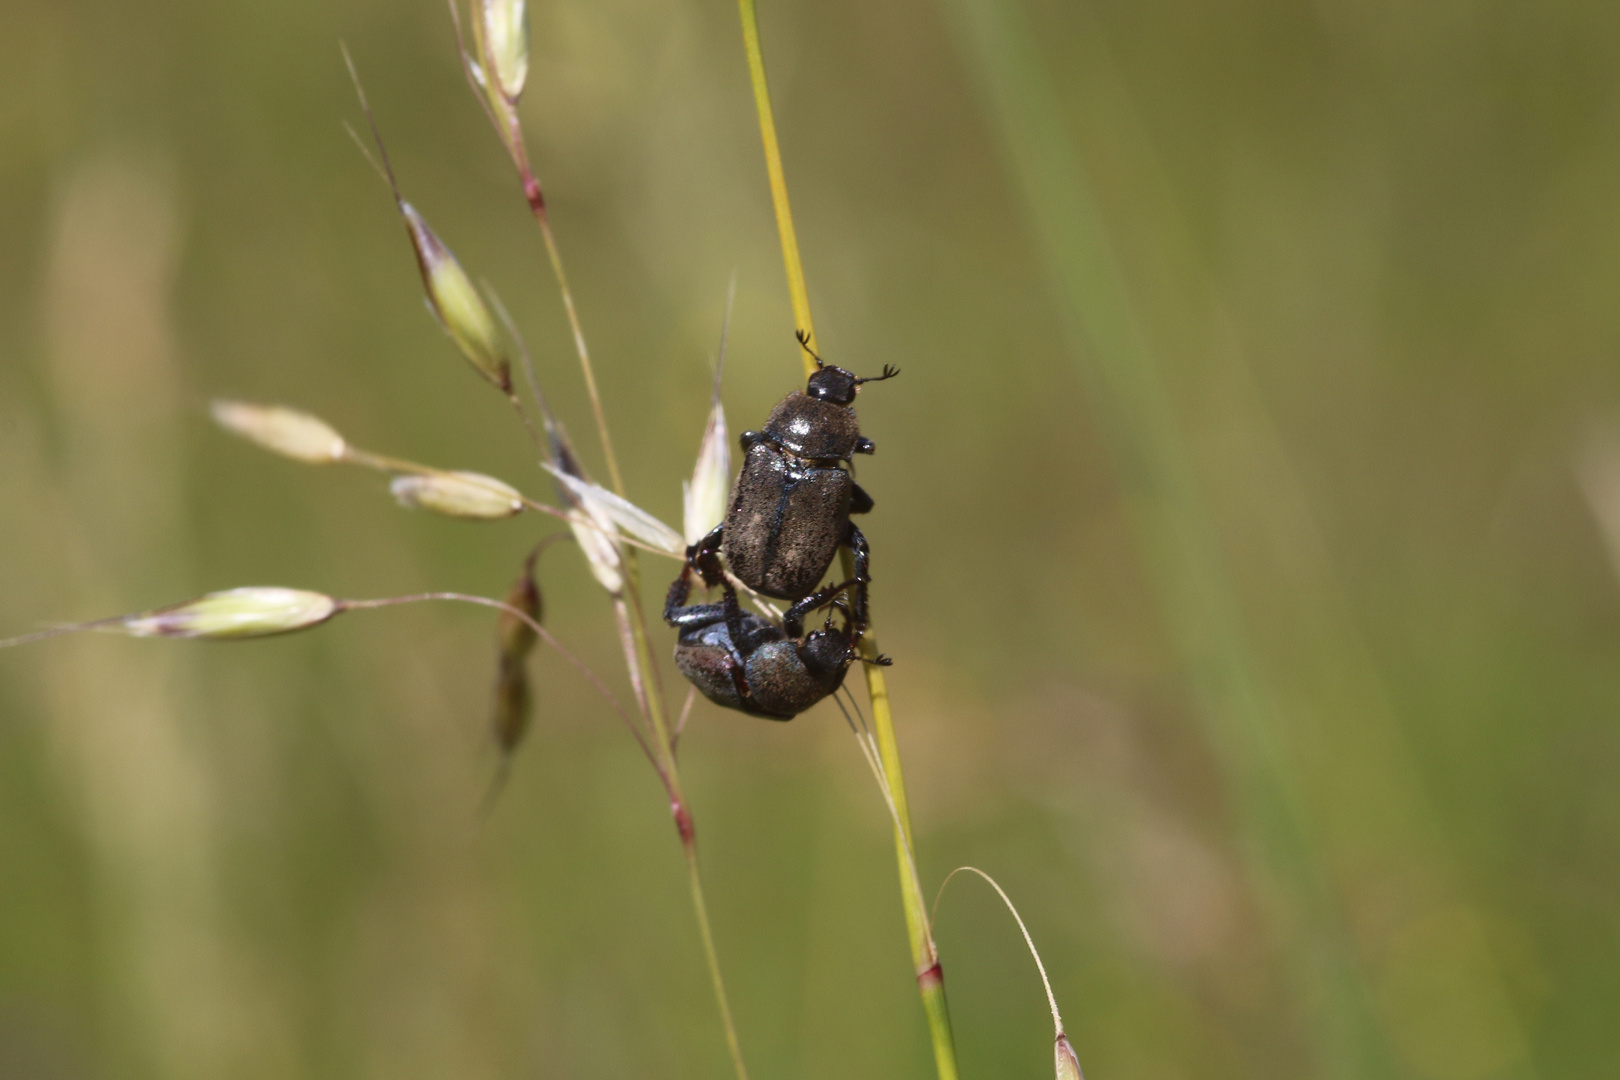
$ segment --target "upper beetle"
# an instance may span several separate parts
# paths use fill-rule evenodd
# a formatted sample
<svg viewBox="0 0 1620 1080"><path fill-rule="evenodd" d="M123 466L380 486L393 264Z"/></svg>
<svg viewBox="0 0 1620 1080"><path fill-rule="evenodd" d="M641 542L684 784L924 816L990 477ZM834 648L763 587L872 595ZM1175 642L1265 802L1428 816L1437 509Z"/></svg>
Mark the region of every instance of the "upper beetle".
<svg viewBox="0 0 1620 1080"><path fill-rule="evenodd" d="M797 339L818 364L804 391L794 391L777 404L759 431L744 431L739 440L746 456L725 521L695 546L693 550L720 550L730 571L754 590L779 599L799 600L810 595L825 574L840 544L848 544L855 556L854 613L856 625L865 627L869 553L865 538L848 516L870 511L874 503L845 466L855 454L872 454L875 444L860 433L853 403L861 384L893 378L899 370L886 365L879 376L862 378L843 368L826 364L810 349L807 335L800 331Z"/></svg>

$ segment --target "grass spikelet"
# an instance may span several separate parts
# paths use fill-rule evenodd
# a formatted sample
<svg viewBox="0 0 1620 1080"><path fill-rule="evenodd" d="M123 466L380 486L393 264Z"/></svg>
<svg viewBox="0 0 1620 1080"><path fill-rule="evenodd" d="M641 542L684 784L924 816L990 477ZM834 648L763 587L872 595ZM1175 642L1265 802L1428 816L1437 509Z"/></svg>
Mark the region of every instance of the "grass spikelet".
<svg viewBox="0 0 1620 1080"><path fill-rule="evenodd" d="M500 339L493 316L473 282L449 248L442 242L415 208L401 200L398 205L408 230L427 294L430 307L443 328L477 372L504 393L512 393L510 363Z"/></svg>
<svg viewBox="0 0 1620 1080"><path fill-rule="evenodd" d="M497 520L512 517L524 511L527 502L520 492L495 478L472 472L456 472L430 475L402 475L392 480L389 489L400 505L430 511L444 516L465 520Z"/></svg>
<svg viewBox="0 0 1620 1080"><path fill-rule="evenodd" d="M650 547L671 555L681 554L685 546L679 533L629 501L598 485L570 474L547 463L545 468L565 487L575 500L588 506L592 517L609 522Z"/></svg>
<svg viewBox="0 0 1620 1080"><path fill-rule="evenodd" d="M341 602L321 593L278 587L244 587L204 595L196 599L122 618L105 627L136 637L227 640L265 637L304 629L324 623L342 610Z"/></svg>
<svg viewBox="0 0 1620 1080"><path fill-rule="evenodd" d="M476 25L481 54L484 60L484 74L508 103L515 107L525 87L528 71L528 30L525 0L477 0L479 18Z"/></svg>
<svg viewBox="0 0 1620 1080"><path fill-rule="evenodd" d="M710 410L691 479L683 484L683 533L687 545L694 544L721 522L729 506L731 475L730 441L720 393L731 314L735 295L735 277L728 293L726 312L712 386Z"/></svg>
<svg viewBox="0 0 1620 1080"><path fill-rule="evenodd" d="M1055 1067L1057 1080L1084 1080L1077 1057L1066 1034L1060 1033L1055 1040Z"/></svg>
<svg viewBox="0 0 1620 1080"><path fill-rule="evenodd" d="M280 406L270 406L216 399L209 409L215 421L224 429L273 453L308 464L331 464L343 461L347 447L344 438L327 423L308 413Z"/></svg>
<svg viewBox="0 0 1620 1080"><path fill-rule="evenodd" d="M512 394L510 363L491 312L473 282L454 255L415 208L403 198L384 143L352 59L345 46L343 56L380 158L380 169L404 221L422 277L430 310L475 370L510 398Z"/></svg>
<svg viewBox="0 0 1620 1080"><path fill-rule="evenodd" d="M496 773L483 803L486 813L493 805L508 779L514 754L526 735L532 719L533 697L528 671L528 659L539 639L536 629L543 618L543 601L534 573L537 559L544 547L563 534L553 534L534 548L525 560L521 573L509 589L504 601L508 610L502 610L497 621L497 675L491 715L491 731L499 758Z"/></svg>

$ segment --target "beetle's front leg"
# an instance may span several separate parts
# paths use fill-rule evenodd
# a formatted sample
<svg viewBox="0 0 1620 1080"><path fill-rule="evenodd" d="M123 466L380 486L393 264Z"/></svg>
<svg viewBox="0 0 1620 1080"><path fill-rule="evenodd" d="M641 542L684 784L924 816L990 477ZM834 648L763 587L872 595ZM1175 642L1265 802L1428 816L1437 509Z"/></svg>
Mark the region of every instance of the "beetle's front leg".
<svg viewBox="0 0 1620 1080"><path fill-rule="evenodd" d="M681 573L671 585L667 593L663 616L667 624L677 627L680 610L685 607L690 594L692 567L689 563L683 567Z"/></svg>
<svg viewBox="0 0 1620 1080"><path fill-rule="evenodd" d="M857 583L854 579L836 585L826 587L796 602L784 613L782 623L784 633L791 638L803 637L803 618L812 611L827 604Z"/></svg>
<svg viewBox="0 0 1620 1080"><path fill-rule="evenodd" d="M697 542L686 549L686 559L688 567L697 570L701 575L706 587L711 588L718 586L725 578L719 562L719 553L722 547L724 523L716 526Z"/></svg>

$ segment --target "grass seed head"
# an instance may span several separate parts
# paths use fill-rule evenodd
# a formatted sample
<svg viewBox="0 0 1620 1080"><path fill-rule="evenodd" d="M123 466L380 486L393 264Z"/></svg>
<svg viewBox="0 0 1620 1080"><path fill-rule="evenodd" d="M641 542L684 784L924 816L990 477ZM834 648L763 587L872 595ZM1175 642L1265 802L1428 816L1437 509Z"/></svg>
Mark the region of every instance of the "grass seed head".
<svg viewBox="0 0 1620 1080"><path fill-rule="evenodd" d="M346 449L344 438L326 423L313 415L289 408L220 400L212 403L211 412L216 422L226 430L277 454L310 464L329 464L343 460Z"/></svg>
<svg viewBox="0 0 1620 1080"><path fill-rule="evenodd" d="M341 610L341 604L330 596L308 591L276 587L245 587L210 594L179 604L125 617L116 625L122 632L137 637L195 638L222 640L261 637L301 630L325 622Z"/></svg>
<svg viewBox="0 0 1620 1080"><path fill-rule="evenodd" d="M487 66L500 93L510 102L515 103L523 92L528 72L528 32L525 0L477 0L482 42Z"/></svg>
<svg viewBox="0 0 1620 1080"><path fill-rule="evenodd" d="M448 334L479 374L505 393L511 393L510 362L499 335L494 318L474 284L453 254L410 203L401 201L399 205L416 254L431 308Z"/></svg>
<svg viewBox="0 0 1620 1080"><path fill-rule="evenodd" d="M406 475L397 477L391 482L390 491L402 506L427 510L450 517L466 520L497 520L511 517L523 511L525 506L521 493L498 479L470 471L429 475Z"/></svg>

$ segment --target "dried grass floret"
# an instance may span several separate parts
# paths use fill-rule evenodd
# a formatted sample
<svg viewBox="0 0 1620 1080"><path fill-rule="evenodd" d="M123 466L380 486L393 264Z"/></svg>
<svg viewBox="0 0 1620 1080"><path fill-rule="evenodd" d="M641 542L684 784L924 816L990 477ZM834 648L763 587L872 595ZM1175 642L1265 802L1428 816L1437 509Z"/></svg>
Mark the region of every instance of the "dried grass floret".
<svg viewBox="0 0 1620 1080"><path fill-rule="evenodd" d="M527 501L516 489L495 478L473 472L454 472L429 475L405 475L395 477L390 484L390 491L401 506L420 509L463 520L497 520L512 517L524 511Z"/></svg>
<svg viewBox="0 0 1620 1080"><path fill-rule="evenodd" d="M321 593L280 587L243 587L208 594L189 601L122 618L107 627L137 637L151 637L222 640L264 637L300 630L324 623L342 610L340 602Z"/></svg>
<svg viewBox="0 0 1620 1080"><path fill-rule="evenodd" d="M227 430L274 453L309 464L331 464L343 461L347 449L345 439L326 422L310 414L286 407L260 405L235 401L217 400L212 403L210 411L217 423Z"/></svg>

